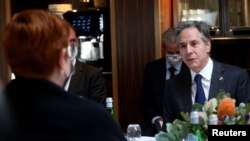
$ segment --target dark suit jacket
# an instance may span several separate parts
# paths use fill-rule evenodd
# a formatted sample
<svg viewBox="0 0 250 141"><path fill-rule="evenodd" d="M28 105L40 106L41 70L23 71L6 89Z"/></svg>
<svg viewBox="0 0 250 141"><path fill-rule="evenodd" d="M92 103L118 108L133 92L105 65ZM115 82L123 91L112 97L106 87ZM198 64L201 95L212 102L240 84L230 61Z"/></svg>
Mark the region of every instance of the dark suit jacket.
<svg viewBox="0 0 250 141"><path fill-rule="evenodd" d="M18 78L18 77L10 83L5 90L5 94L14 114L15 119L14 130L12 137L13 140L24 141L95 141L126 141L126 140L121 129L104 107L89 100L82 99L73 95L71 95L66 92L60 87L49 81L41 79Z"/></svg>
<svg viewBox="0 0 250 141"><path fill-rule="evenodd" d="M72 75L69 86L68 91L71 94L87 98L95 101L105 106L106 104L105 100L106 102L107 92L105 82L102 72L99 68L95 67L85 63L79 62L81 61L76 60L75 69L75 73Z"/></svg>
<svg viewBox="0 0 250 141"><path fill-rule="evenodd" d="M209 95L209 99L216 97L220 89L224 89L227 92L231 94L231 97L236 99L237 106L241 102L249 102L250 95L249 90L249 77L247 72L239 67L221 63L213 60L214 65L213 68L211 81ZM190 70L184 74L178 76L166 82L166 91L164 95L163 104L164 119L168 122L171 122L175 119L182 119L180 113L181 111L186 112L191 112L192 104L191 88L192 84L191 75Z"/></svg>
<svg viewBox="0 0 250 141"><path fill-rule="evenodd" d="M142 107L141 109L146 122L151 123L152 118L156 116L163 116L162 107L162 102L166 78L166 57L159 59L151 62L147 64L144 70L144 77L142 89L141 105ZM188 70L187 66L183 63L180 73L184 71Z"/></svg>

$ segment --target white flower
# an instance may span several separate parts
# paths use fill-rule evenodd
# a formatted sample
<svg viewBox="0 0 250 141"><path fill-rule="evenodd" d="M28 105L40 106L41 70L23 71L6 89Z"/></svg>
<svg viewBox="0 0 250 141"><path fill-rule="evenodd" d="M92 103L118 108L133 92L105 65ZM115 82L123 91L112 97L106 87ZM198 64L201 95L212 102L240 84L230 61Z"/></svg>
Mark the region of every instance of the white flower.
<svg viewBox="0 0 250 141"><path fill-rule="evenodd" d="M211 113L214 112L216 112L216 107L218 106L217 99L215 98L213 98L208 101L206 101L203 107L203 111L206 112L207 111Z"/></svg>

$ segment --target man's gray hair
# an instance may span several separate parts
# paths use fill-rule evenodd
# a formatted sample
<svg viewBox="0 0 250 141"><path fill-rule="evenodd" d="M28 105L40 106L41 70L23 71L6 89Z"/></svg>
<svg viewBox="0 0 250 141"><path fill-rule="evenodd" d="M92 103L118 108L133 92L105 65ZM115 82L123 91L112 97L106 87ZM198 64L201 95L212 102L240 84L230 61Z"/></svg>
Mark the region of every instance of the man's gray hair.
<svg viewBox="0 0 250 141"><path fill-rule="evenodd" d="M166 45L170 43L175 43L176 42L175 29L173 28L169 28L165 31L164 32L162 35L162 37L164 45Z"/></svg>
<svg viewBox="0 0 250 141"><path fill-rule="evenodd" d="M209 28L209 24L208 26L205 22L201 21L186 21L188 22L183 22L178 25L175 29L175 33L177 37L176 40L178 45L179 43L179 39L178 37L181 32L185 29L190 28L195 28L201 33L201 37L204 42L206 43L210 41L211 41L211 37Z"/></svg>

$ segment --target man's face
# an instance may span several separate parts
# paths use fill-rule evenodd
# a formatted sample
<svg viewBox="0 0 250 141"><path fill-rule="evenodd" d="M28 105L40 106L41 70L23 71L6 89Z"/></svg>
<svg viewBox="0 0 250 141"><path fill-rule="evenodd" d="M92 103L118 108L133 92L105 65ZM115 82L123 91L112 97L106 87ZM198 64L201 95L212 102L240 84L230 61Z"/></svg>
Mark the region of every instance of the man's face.
<svg viewBox="0 0 250 141"><path fill-rule="evenodd" d="M76 39L76 34L74 30L72 29L70 29L69 36L69 42L73 42L76 41L77 37Z"/></svg>
<svg viewBox="0 0 250 141"><path fill-rule="evenodd" d="M167 60L170 64L175 66L175 65L179 64L182 60L180 56L180 54L178 46L177 47L176 43L172 42L173 43L169 43L165 45L166 58Z"/></svg>
<svg viewBox="0 0 250 141"><path fill-rule="evenodd" d="M201 71L204 68L208 61L210 49L211 49L211 45L210 42L204 42L201 37L201 33L195 28L186 28L188 29L184 29L179 35L179 44L180 54L183 60L187 65L190 69L197 73Z"/></svg>
<svg viewBox="0 0 250 141"><path fill-rule="evenodd" d="M74 69L73 64L73 60L76 58L77 54L77 40L75 32L73 29L70 29L69 35L68 38L68 43L67 52L68 58L66 62L66 63L65 67L66 66L64 70L66 74L66 76L70 76L70 75L73 71Z"/></svg>
<svg viewBox="0 0 250 141"><path fill-rule="evenodd" d="M72 29L70 29L68 40L69 44L68 51L69 57L72 59L70 60L74 60L76 58L78 51L79 43L74 30Z"/></svg>

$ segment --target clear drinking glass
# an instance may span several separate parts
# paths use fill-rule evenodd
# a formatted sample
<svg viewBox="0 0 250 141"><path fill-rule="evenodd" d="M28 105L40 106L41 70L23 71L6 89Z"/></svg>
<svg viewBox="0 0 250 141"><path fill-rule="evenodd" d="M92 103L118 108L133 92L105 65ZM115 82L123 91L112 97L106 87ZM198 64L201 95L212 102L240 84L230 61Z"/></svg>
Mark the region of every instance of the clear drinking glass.
<svg viewBox="0 0 250 141"><path fill-rule="evenodd" d="M128 141L134 141L136 137L137 138L140 138L141 136L141 129L139 124L129 124L127 128L127 131L126 136Z"/></svg>

